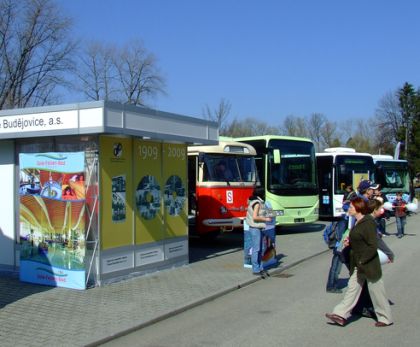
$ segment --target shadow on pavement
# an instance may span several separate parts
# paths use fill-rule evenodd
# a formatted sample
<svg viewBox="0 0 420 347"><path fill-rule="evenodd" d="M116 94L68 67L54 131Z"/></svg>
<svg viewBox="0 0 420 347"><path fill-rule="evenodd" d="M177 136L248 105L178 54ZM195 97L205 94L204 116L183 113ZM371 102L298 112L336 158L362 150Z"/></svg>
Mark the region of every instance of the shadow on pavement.
<svg viewBox="0 0 420 347"><path fill-rule="evenodd" d="M0 271L0 310L7 305L24 298L32 295L52 289L53 287L38 285L33 284L20 281L17 272L7 272Z"/></svg>
<svg viewBox="0 0 420 347"><path fill-rule="evenodd" d="M217 237L213 238L201 238L197 236L189 236L189 262L192 263L236 252L243 250L244 242L242 229L238 229L221 234ZM280 227L276 227L276 235L302 234L303 233L321 232L325 228L325 224L319 223L308 224L286 227L282 226Z"/></svg>
<svg viewBox="0 0 420 347"><path fill-rule="evenodd" d="M207 239L198 237L191 236L189 239L189 259L190 263L192 263L240 251L244 250L243 249L243 230L235 230L230 232L222 234L215 238L211 238Z"/></svg>
<svg viewBox="0 0 420 347"><path fill-rule="evenodd" d="M301 225L287 226L276 227L276 233L277 235L282 234L292 234L305 233L318 232L322 231L325 227L325 224L321 223L311 223L309 224L305 224Z"/></svg>

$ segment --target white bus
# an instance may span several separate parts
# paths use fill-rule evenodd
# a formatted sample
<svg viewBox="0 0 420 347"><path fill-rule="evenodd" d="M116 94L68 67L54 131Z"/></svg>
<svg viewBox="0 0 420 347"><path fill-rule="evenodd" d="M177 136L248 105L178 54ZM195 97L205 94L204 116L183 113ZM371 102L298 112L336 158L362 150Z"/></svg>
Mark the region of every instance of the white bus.
<svg viewBox="0 0 420 347"><path fill-rule="evenodd" d="M319 210L320 218L329 219L340 218L344 212L342 206L343 198L346 186L351 185L355 191L361 180L373 178L374 170L374 162L371 154L365 153L357 153L353 148L340 147L326 148L324 152L316 154L317 160L317 164L319 191Z"/></svg>
<svg viewBox="0 0 420 347"><path fill-rule="evenodd" d="M408 203L412 201L412 189L407 160L395 159L390 155L373 155L374 165L375 163L374 182L380 184L381 192L385 195L387 200L392 203L395 199L396 195L399 191L403 193L403 199Z"/></svg>

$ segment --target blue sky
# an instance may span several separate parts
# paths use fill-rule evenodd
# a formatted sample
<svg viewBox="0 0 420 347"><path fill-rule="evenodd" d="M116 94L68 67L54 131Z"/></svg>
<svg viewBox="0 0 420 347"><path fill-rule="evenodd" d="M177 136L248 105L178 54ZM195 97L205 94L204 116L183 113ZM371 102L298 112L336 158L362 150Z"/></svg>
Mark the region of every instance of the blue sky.
<svg viewBox="0 0 420 347"><path fill-rule="evenodd" d="M272 125L280 125L287 115L307 116L315 112L324 114L328 119L340 122L346 119L373 117L379 101L387 93L401 87L406 81L420 88L420 52L418 15L420 11L420 0L354 0L350 1L328 0L136 0L57 0L68 15L73 16L76 34L84 39L123 44L133 39L141 39L145 47L158 58L158 63L167 85L167 94L148 101L150 106L157 109L201 118L205 104L215 109L222 98L229 100L232 106L229 120L253 117ZM77 96L69 97L69 101L83 101Z"/></svg>

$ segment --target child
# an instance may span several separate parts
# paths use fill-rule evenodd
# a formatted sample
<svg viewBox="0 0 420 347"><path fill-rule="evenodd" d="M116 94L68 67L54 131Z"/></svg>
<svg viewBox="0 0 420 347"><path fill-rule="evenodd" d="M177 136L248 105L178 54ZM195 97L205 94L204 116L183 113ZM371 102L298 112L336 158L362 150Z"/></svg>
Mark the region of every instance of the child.
<svg viewBox="0 0 420 347"><path fill-rule="evenodd" d="M353 188L352 184L348 184L346 185L345 186L344 193L342 203L343 208L342 206L344 212L347 212L350 204L351 199L357 196L357 194L353 189Z"/></svg>
<svg viewBox="0 0 420 347"><path fill-rule="evenodd" d="M401 239L404 235L404 229L406 222L406 203L402 198L402 192L397 192L396 195L396 199L393 203L393 207L395 210L395 215L397 227L397 237Z"/></svg>

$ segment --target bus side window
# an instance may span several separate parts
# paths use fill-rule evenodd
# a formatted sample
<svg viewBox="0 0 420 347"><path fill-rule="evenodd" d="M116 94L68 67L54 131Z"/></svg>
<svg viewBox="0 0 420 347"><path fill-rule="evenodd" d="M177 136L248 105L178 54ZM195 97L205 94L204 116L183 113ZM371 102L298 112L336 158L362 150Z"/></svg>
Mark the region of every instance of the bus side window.
<svg viewBox="0 0 420 347"><path fill-rule="evenodd" d="M206 182L204 181L209 181L210 176L208 167L206 163L203 163L203 181Z"/></svg>

